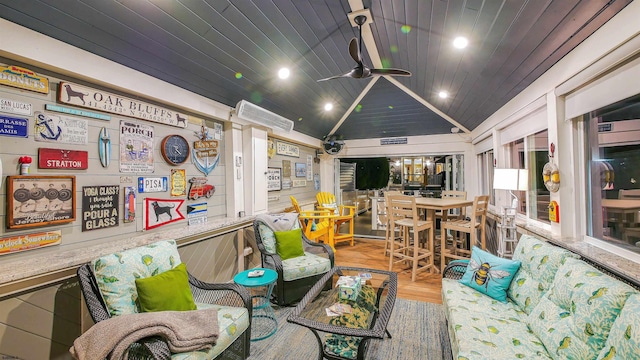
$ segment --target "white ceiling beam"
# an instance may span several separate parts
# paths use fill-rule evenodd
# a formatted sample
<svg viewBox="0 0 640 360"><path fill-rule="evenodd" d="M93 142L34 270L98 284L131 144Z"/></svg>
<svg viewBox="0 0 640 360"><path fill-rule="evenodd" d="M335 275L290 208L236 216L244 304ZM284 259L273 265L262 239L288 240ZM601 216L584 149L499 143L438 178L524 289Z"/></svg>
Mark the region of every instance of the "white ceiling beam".
<svg viewBox="0 0 640 360"><path fill-rule="evenodd" d="M369 91L377 81L380 77L372 77L371 80L351 105L345 112L341 118L336 124L331 131L329 135L334 134L337 130L357 106L361 100Z"/></svg>

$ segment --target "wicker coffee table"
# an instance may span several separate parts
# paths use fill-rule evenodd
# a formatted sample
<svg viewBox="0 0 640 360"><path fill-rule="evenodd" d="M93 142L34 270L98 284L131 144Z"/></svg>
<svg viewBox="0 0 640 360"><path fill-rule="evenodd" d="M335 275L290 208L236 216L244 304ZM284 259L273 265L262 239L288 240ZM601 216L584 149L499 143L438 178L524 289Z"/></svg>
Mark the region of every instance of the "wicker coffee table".
<svg viewBox="0 0 640 360"><path fill-rule="evenodd" d="M319 348L318 359L364 359L369 340L373 338L383 339L385 334L390 338L387 326L395 302L397 290L397 275L393 272L379 270L338 266L331 270L316 283L295 308L286 321L306 327L313 332L317 340ZM343 300L338 298L338 290L336 282L340 276L356 276L365 273L371 274L371 279L364 283L357 300ZM339 316L328 316L326 309L337 302L352 306L352 313ZM324 291L330 282L332 289Z"/></svg>

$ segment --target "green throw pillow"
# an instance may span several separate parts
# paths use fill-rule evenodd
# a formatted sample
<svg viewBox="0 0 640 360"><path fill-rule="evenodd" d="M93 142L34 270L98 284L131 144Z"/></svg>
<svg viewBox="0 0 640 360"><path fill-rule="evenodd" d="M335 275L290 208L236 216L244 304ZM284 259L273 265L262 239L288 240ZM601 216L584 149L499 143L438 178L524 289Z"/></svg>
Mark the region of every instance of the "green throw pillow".
<svg viewBox="0 0 640 360"><path fill-rule="evenodd" d="M474 246L471 255L467 269L465 273L459 282L506 304L506 292L513 278L520 267L521 262L516 260L515 261L497 257Z"/></svg>
<svg viewBox="0 0 640 360"><path fill-rule="evenodd" d="M278 231L274 232L276 240L276 251L279 256L284 260L301 256L304 256L304 252L302 242L302 232L300 228L292 230L286 231Z"/></svg>
<svg viewBox="0 0 640 360"><path fill-rule="evenodd" d="M135 280L140 307L143 312L168 311L184 311L197 309L191 291L188 281L188 276L184 262L172 269L164 272L147 278L139 278Z"/></svg>

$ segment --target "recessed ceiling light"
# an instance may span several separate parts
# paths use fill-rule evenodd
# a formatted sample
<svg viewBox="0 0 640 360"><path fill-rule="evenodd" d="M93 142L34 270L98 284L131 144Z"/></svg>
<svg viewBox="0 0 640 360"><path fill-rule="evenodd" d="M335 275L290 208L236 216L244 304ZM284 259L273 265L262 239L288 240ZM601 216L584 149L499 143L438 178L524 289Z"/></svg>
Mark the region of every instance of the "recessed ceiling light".
<svg viewBox="0 0 640 360"><path fill-rule="evenodd" d="M287 68L281 68L278 73L279 78L282 79L287 79L290 75L290 70Z"/></svg>
<svg viewBox="0 0 640 360"><path fill-rule="evenodd" d="M438 94L439 97L443 99L444 99L448 97L448 93L445 91L440 91Z"/></svg>
<svg viewBox="0 0 640 360"><path fill-rule="evenodd" d="M454 47L461 49L465 48L468 44L468 39L464 37L458 36L460 37L456 37L453 42Z"/></svg>
<svg viewBox="0 0 640 360"><path fill-rule="evenodd" d="M324 106L324 110L327 111L331 111L333 108L333 104L331 103L326 103Z"/></svg>

